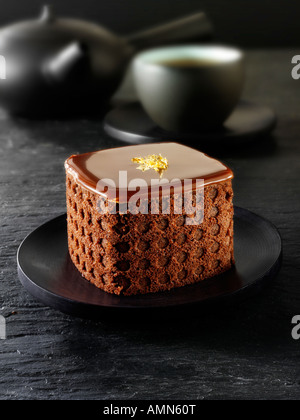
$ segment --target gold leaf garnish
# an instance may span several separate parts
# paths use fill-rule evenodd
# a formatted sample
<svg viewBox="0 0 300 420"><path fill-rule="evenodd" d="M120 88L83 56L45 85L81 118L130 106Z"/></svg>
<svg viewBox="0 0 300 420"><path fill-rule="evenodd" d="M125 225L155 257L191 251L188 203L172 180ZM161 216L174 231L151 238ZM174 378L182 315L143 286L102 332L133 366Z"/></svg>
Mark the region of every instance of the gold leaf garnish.
<svg viewBox="0 0 300 420"><path fill-rule="evenodd" d="M140 170L144 172L149 170L152 169L159 173L160 177L161 178L163 174L168 168L169 164L167 158L163 158L161 155L151 154L153 155L149 155L146 157L139 157L131 159L133 163L139 164L139 165L136 169Z"/></svg>

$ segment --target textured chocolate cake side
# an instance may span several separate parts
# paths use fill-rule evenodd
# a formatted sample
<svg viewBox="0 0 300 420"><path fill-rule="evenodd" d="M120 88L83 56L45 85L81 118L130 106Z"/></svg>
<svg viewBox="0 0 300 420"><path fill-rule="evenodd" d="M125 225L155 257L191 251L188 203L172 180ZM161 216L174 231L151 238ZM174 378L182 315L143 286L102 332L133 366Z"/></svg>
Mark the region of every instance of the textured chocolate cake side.
<svg viewBox="0 0 300 420"><path fill-rule="evenodd" d="M67 192L68 236L69 250L72 261L84 278L106 292L117 294L132 295L163 291L195 283L219 274L231 268L234 263L233 240L233 200L232 181L228 180L205 186L204 193L204 220L201 225L193 226L185 224L185 215L167 214L101 214L98 210L100 196L80 184L72 174L67 172Z"/></svg>

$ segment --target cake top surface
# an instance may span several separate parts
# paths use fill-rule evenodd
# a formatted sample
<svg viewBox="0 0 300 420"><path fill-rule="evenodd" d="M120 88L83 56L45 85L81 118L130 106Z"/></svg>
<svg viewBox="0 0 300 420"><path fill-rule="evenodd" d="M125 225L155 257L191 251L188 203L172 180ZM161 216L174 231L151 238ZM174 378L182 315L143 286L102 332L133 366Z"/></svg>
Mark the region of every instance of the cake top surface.
<svg viewBox="0 0 300 420"><path fill-rule="evenodd" d="M66 162L65 166L67 172L75 177L78 183L93 191L99 191L98 187L99 181L106 180L110 180L118 188L125 188L119 171L126 172L126 179L127 183L133 185L136 179L142 179L150 187L153 180L159 180L162 178L171 182L176 179L182 181L188 179L204 179L204 185L225 181L233 177L233 172L226 166L217 160L212 158L197 150L180 144L171 143L158 143L129 146L104 150L80 155L73 155Z"/></svg>

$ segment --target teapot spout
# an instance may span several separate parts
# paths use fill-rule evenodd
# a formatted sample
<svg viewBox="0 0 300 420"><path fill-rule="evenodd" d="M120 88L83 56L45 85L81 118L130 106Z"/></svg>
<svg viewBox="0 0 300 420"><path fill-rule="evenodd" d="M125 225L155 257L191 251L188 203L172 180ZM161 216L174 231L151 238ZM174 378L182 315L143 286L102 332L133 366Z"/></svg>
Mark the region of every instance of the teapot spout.
<svg viewBox="0 0 300 420"><path fill-rule="evenodd" d="M44 69L44 74L49 84L64 84L69 82L73 82L84 76L85 72L88 67L88 49L85 44L78 42L73 42L64 48L60 51L45 64Z"/></svg>

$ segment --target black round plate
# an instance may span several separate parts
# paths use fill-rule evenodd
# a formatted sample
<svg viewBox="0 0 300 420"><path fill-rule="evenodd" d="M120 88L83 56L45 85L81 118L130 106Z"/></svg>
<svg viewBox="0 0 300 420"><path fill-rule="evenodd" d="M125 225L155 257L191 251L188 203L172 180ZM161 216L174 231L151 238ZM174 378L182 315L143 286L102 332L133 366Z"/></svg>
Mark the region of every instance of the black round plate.
<svg viewBox="0 0 300 420"><path fill-rule="evenodd" d="M182 287L168 292L127 297L108 294L98 289L83 278L70 260L67 247L67 235L66 214L56 218L41 226L27 237L20 246L17 257L19 277L23 285L32 295L45 304L71 315L90 318L96 317L106 311L112 311L121 310L126 312L140 309L147 310L169 309L197 305L197 307L241 297L247 292L259 291L264 283L274 277L280 266L282 248L280 235L275 227L271 223L248 211L240 208L235 208L235 245L236 267L221 275L194 285Z"/></svg>
<svg viewBox="0 0 300 420"><path fill-rule="evenodd" d="M214 131L189 133L175 133L166 131L158 127L150 118L138 102L125 104L116 108L108 113L104 121L104 130L111 136L127 143L139 144L160 141L164 141L177 140L182 142L186 141L190 144L196 144L202 147L226 144L226 146L234 146L239 145L271 132L276 127L276 117L273 111L268 108L244 101L241 101L229 119L225 122L224 126Z"/></svg>

